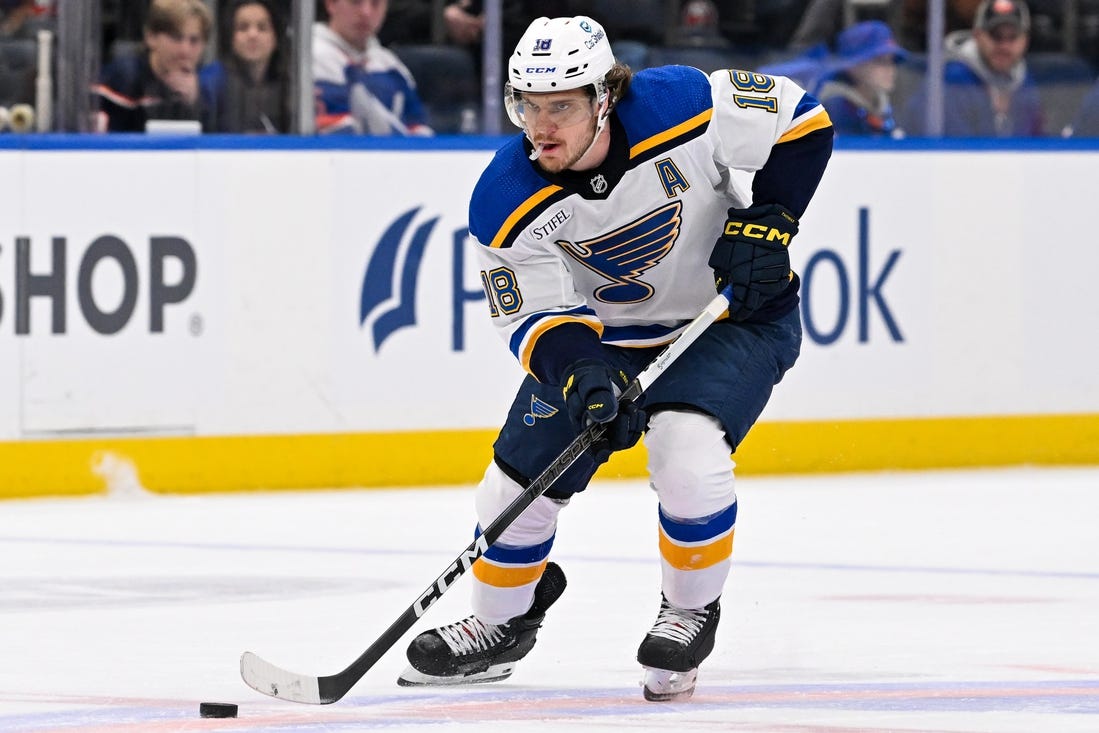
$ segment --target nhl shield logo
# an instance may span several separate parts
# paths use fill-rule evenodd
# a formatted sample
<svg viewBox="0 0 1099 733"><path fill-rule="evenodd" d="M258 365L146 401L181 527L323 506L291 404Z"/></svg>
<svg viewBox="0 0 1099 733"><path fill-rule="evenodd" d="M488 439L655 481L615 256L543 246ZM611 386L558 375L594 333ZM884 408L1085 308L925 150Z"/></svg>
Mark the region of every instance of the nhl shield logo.
<svg viewBox="0 0 1099 733"><path fill-rule="evenodd" d="M591 187L594 193L599 194L605 193L608 187L605 177L601 174L598 174L590 180Z"/></svg>

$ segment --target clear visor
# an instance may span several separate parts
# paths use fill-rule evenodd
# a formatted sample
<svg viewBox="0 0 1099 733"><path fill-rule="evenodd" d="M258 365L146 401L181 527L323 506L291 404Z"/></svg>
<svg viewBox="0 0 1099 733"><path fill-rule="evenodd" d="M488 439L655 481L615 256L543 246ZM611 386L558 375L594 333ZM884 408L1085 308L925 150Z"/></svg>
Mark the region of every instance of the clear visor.
<svg viewBox="0 0 1099 733"><path fill-rule="evenodd" d="M516 126L527 129L546 127L566 128L590 121L598 110L595 101L587 94L563 96L555 94L537 94L525 95L512 92L509 85L505 95L505 105L510 119Z"/></svg>

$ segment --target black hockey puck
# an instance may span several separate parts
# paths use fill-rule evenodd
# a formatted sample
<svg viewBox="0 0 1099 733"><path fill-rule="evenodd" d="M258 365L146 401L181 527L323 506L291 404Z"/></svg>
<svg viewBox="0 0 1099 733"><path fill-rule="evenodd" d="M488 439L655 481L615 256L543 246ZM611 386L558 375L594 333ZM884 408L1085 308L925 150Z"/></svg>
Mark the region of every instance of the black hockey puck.
<svg viewBox="0 0 1099 733"><path fill-rule="evenodd" d="M204 718L233 718L237 717L238 705L230 703L208 702L201 702L199 709L200 715Z"/></svg>

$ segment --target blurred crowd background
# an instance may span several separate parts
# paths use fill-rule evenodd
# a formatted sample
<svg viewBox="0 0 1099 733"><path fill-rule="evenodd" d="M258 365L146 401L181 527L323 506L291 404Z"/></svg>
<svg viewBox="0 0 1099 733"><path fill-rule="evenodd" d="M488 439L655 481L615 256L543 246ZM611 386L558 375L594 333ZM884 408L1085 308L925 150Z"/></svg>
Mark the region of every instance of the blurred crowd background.
<svg viewBox="0 0 1099 733"><path fill-rule="evenodd" d="M840 136L1099 137L1099 0L575 0L67 0L0 0L0 132L129 132L416 135L511 132L500 99L507 58L528 23L538 16L590 15L604 25L617 56L635 69L682 63L709 72L730 68L790 76L828 105Z"/></svg>

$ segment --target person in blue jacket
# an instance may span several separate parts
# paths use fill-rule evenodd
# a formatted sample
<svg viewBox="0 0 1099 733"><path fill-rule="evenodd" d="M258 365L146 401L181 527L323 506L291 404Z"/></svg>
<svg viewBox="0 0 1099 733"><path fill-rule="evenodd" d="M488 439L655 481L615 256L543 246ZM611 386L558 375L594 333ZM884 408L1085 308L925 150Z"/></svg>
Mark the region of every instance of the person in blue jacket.
<svg viewBox="0 0 1099 733"><path fill-rule="evenodd" d="M879 20L869 20L850 26L838 35L836 43L836 57L820 82L815 94L827 111L837 135L884 136L900 137L902 133L896 123L891 102L891 95L896 84L897 64L907 59L907 52L898 45L888 25Z"/></svg>

